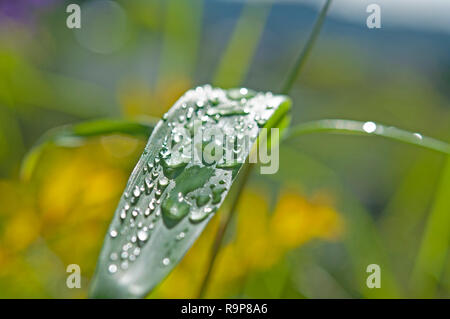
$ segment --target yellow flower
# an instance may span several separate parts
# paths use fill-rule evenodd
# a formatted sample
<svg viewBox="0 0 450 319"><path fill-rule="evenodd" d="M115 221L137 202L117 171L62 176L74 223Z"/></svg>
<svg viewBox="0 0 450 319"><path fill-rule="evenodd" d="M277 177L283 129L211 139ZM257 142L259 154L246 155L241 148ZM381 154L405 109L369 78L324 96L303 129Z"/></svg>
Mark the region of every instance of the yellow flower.
<svg viewBox="0 0 450 319"><path fill-rule="evenodd" d="M30 181L24 182L0 181L0 267L0 297L2 290L7 296L44 297L74 297L73 292L63 288L66 276L65 267L69 264L80 264L83 277L89 277L93 272L105 233L120 195L124 187L132 165L141 151L142 142L135 143L125 157L112 157L111 152L119 152L121 147L120 139L130 139L116 136L106 142L101 139L91 139L83 146L75 149L59 148L51 148L46 151L38 164L36 173ZM61 282L62 291L47 291L52 282ZM86 291L87 285L83 285L82 289L75 295L80 298ZM30 256L39 256L34 258L31 265Z"/></svg>
<svg viewBox="0 0 450 319"><path fill-rule="evenodd" d="M159 83L157 88L153 89L147 84L139 80L133 79L127 79L119 86L118 93L118 99L121 105L124 114L132 117L145 115L158 116L162 115L179 97L191 87L191 80L182 76L178 76L169 82Z"/></svg>
<svg viewBox="0 0 450 319"><path fill-rule="evenodd" d="M270 214L267 201L268 195L259 189L247 189L242 195L236 218L235 228L231 238L228 238L217 256L215 267L208 290L207 297L225 297L238 293L247 275L253 271L263 271L272 267L284 256L287 251L315 238L330 240L336 240L342 231L342 221L340 215L330 206L321 201L313 202L308 201L298 193L293 191L284 191L274 212ZM196 298L204 275L211 248L220 218L220 211L181 262L151 297L170 298Z"/></svg>
<svg viewBox="0 0 450 319"><path fill-rule="evenodd" d="M287 248L293 248L298 246L309 240L317 238L332 240L336 239L342 233L343 227L343 222L339 214L329 205L318 202L317 203L308 201L293 190L288 190L282 194L276 208L272 219L270 228L274 237L277 238L278 242Z"/></svg>

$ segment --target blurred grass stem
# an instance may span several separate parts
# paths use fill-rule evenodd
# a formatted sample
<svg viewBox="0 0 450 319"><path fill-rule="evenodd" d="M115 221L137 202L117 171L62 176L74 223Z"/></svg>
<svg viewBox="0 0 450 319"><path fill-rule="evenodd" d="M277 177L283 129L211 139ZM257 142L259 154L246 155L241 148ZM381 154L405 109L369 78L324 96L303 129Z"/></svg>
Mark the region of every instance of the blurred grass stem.
<svg viewBox="0 0 450 319"><path fill-rule="evenodd" d="M224 215L222 219L217 233L212 246L210 258L208 262L206 274L202 281L199 292L198 298L204 298L214 267L217 256L222 244L224 236L232 218L235 214L242 192L246 185L252 169L254 165L250 164L245 169L243 177L236 195L227 214ZM300 75L302 68L306 61L318 35L319 35L325 17L332 0L327 0L322 8L318 18L304 48L296 62L294 67L290 73L284 86L283 85L282 94L287 94L290 90L297 77ZM266 20L266 15L262 14L261 13L259 21ZM262 29L263 23L258 26ZM253 50L256 46L249 47ZM216 83L219 76L216 76ZM241 74L239 78L243 78Z"/></svg>
<svg viewBox="0 0 450 319"><path fill-rule="evenodd" d="M299 76L307 60L319 34L323 25L326 15L331 4L332 0L326 0L326 1L320 12L305 46L295 62L294 66L291 70L281 90L281 94L288 94L296 80Z"/></svg>

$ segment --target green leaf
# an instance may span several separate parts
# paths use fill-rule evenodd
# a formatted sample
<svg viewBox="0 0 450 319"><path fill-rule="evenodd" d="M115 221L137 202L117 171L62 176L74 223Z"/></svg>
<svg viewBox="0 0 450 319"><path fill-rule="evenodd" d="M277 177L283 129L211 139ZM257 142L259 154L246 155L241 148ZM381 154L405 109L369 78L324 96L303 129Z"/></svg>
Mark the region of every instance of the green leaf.
<svg viewBox="0 0 450 319"><path fill-rule="evenodd" d="M369 121L365 122L351 120L337 119L324 119L300 124L290 129L290 131L283 137L286 141L299 136L311 133L317 133L324 132L340 134L372 135L379 136L422 147L431 150L445 154L450 154L450 146L448 143L429 137L423 135L419 133L415 133L400 129L395 127Z"/></svg>
<svg viewBox="0 0 450 319"><path fill-rule="evenodd" d="M450 157L447 155L440 179L436 194L426 225L418 254L411 278L411 285L416 295L413 297L424 298L431 298L435 297L437 286L443 275L446 261L449 250L450 236L450 199L449 195L450 189Z"/></svg>
<svg viewBox="0 0 450 319"><path fill-rule="evenodd" d="M26 155L22 162L21 173L22 179L26 180L30 179L43 151L47 145L52 144L59 146L70 147L76 147L83 143L84 138L112 134L124 134L145 137L149 136L154 126L151 122L138 122L116 119L101 119L70 125L66 125L52 129L46 132L38 141Z"/></svg>
<svg viewBox="0 0 450 319"><path fill-rule="evenodd" d="M131 175L105 238L104 243L90 288L90 298L130 298L143 297L155 287L176 265L195 241L223 201L263 127L271 128L282 122L290 107L290 99L285 96L260 93L245 89L232 89L226 91L208 86L203 86L186 92L164 116L155 128L141 157ZM212 147L223 142L222 136L229 142L223 148L223 154Z"/></svg>

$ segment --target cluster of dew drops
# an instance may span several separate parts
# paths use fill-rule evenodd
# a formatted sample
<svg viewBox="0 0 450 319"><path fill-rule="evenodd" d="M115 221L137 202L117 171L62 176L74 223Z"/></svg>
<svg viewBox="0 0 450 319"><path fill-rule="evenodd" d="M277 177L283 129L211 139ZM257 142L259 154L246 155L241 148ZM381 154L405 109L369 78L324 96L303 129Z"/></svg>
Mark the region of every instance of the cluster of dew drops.
<svg viewBox="0 0 450 319"><path fill-rule="evenodd" d="M119 227L112 227L109 232L110 239L116 240L122 237L121 250L110 253L109 258L111 262L108 266L108 272L114 275L119 269L128 270L130 263L138 258L144 245L149 239L156 224L164 212L160 207L170 190L171 181L170 174L165 174L165 168L170 169L182 165L186 159L172 157L167 146L170 140L179 142L178 132L180 128L191 130L194 117L200 120L203 128L208 125L216 125L222 117L233 117L234 124L232 132L228 131L224 132L238 139L247 133L254 141L258 134L258 127L263 126L273 111L274 106L280 101L270 93L256 93L244 88L226 91L206 85L187 92L179 101L180 107L171 110L162 117L171 130L171 138L166 137L160 148L159 154L151 161L141 165L143 180L123 194L124 202L118 213L118 222L114 223ZM222 179L211 179L208 188L209 194L203 190L192 197L195 208L190 211L189 218L192 223L199 222L215 211L215 206L220 202L227 183ZM244 162L249 150L237 150L234 165L240 165ZM234 168L234 166L219 161L215 167L227 169ZM176 235L176 242L184 239L188 228ZM149 201L144 211L135 205L140 201ZM170 257L164 257L160 263L164 266L168 266L171 262ZM178 193L178 198L180 202L184 201L187 194ZM231 184L231 175L227 172L223 175L228 177L228 184ZM230 126L222 125L223 129ZM145 150L144 155L149 152Z"/></svg>

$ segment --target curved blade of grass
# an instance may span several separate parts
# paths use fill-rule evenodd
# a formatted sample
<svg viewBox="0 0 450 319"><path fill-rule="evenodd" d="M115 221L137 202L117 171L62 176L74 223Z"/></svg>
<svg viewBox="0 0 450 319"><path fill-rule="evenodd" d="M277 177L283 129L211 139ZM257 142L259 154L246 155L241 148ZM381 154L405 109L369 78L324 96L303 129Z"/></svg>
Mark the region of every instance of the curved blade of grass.
<svg viewBox="0 0 450 319"><path fill-rule="evenodd" d="M28 181L32 176L37 163L43 151L47 145L52 144L60 146L71 147L79 146L85 138L90 137L112 134L124 134L142 137L148 137L152 131L154 124L150 123L138 122L116 119L103 119L84 122L72 125L66 125L49 130L43 135L25 156L21 168L21 178Z"/></svg>
<svg viewBox="0 0 450 319"><path fill-rule="evenodd" d="M284 140L289 140L304 134L319 132L325 132L341 134L373 135L380 136L429 149L435 151L446 154L450 154L450 145L442 141L416 133L411 132L394 127L372 122L365 122L349 120L335 119L324 119L300 124L292 128L285 136Z"/></svg>
<svg viewBox="0 0 450 319"><path fill-rule="evenodd" d="M412 290L417 294L413 297L424 298L434 298L436 292L438 283L445 268L445 262L449 251L450 235L450 199L449 195L450 189L450 157L447 156L442 172L441 178L432 207L430 214L427 221L420 248L412 274L411 281Z"/></svg>
<svg viewBox="0 0 450 319"><path fill-rule="evenodd" d="M167 0L162 2L165 7L163 43L161 55L158 83L157 87L166 87L167 84L173 83L173 79L179 78L184 79L192 78L195 67L199 49L199 41L201 34L201 26L203 17L204 5L204 0L193 0L189 1L181 0ZM181 50L184 54L179 54Z"/></svg>
<svg viewBox="0 0 450 319"><path fill-rule="evenodd" d="M255 3L246 3L242 9L240 16L226 49L221 59L218 67L214 75L214 80L212 84L223 87L232 87L242 82L251 66L251 62L261 38L268 16L272 6L272 0L255 6Z"/></svg>
<svg viewBox="0 0 450 319"><path fill-rule="evenodd" d="M299 76L308 58L318 36L322 28L326 16L332 1L333 0L327 0L322 8L311 32L305 45L297 59L293 67L290 71L285 82L282 87L281 92L283 94L287 94L291 89L294 83Z"/></svg>
<svg viewBox="0 0 450 319"><path fill-rule="evenodd" d="M255 166L253 163L247 163L247 165L243 167L241 175L242 175L240 182L237 186L237 190L235 195L231 202L230 207L224 214L221 219L218 231L214 239L211 249L210 257L207 266L207 270L199 288L198 298L204 298L207 291L211 276L212 276L217 256L222 245L223 240L232 219L236 213L237 209L242 193L245 188ZM291 114L287 114L280 118L274 126L279 128L280 132L280 139L282 139L288 128L291 120ZM268 145L273 142L269 140ZM281 141L272 141L278 143Z"/></svg>
<svg viewBox="0 0 450 319"><path fill-rule="evenodd" d="M165 115L155 128L141 157L131 175L105 238L104 243L90 288L90 297L99 298L130 298L143 297L150 291L174 268L194 242L223 201L257 138L262 127L271 128L285 116L290 107L290 100L284 96L267 93L258 93L245 89L232 89L226 91L208 86L204 86L186 92ZM207 151L208 147L216 144L219 135L225 136L234 143L224 146L225 154L212 159ZM214 138L205 138L209 131L213 131ZM244 137L249 137L248 148L245 144ZM234 154L232 160L226 157L229 153Z"/></svg>
<svg viewBox="0 0 450 319"><path fill-rule="evenodd" d="M216 257L221 246L224 235L233 216L240 199L240 195L246 184L251 172L251 166L250 166L243 179L239 188L240 189L234 199L228 214L226 214L221 222L220 227L213 244L210 258L205 276L201 284L198 297L201 298L205 295L214 266ZM282 94L288 94L292 87L295 81L299 76L313 46L319 34L331 2L331 0L327 0L322 8L306 43L289 74L282 88ZM266 13L264 15L264 11L260 11L259 18L257 19L259 27L253 30L258 30L259 37L262 31L261 24L267 17L268 7L265 8ZM290 123L290 117L286 115L279 127L284 129L288 127ZM253 54L256 42L253 41L253 46L247 46L248 52L247 57ZM230 52L236 51L236 45L230 45L229 48ZM240 20L244 20L246 16L242 13ZM241 73L237 72L240 78L242 78ZM232 44L240 41L231 41ZM240 36L235 32L236 38ZM241 25L246 25L243 21ZM249 29L247 25L245 29ZM245 70L245 68L241 68L241 70ZM236 30L240 30L238 27ZM221 71L223 68L219 68Z"/></svg>

